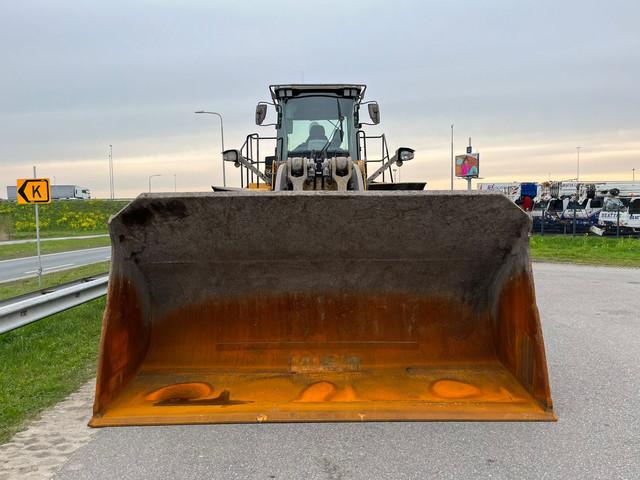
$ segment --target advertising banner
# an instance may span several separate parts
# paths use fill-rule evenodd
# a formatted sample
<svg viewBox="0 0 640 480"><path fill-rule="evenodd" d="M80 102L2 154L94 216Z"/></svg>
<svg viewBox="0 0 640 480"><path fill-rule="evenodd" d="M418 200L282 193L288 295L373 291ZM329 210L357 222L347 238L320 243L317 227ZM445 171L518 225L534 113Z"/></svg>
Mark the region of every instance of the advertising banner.
<svg viewBox="0 0 640 480"><path fill-rule="evenodd" d="M457 177L466 178L478 178L479 174L479 153L471 153L469 154L459 155L455 157L455 173Z"/></svg>

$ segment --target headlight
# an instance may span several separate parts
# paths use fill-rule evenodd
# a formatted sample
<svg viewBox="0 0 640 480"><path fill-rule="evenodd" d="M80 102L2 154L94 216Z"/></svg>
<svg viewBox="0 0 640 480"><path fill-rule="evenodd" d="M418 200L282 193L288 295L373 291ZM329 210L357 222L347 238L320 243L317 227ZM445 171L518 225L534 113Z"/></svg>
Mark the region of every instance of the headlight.
<svg viewBox="0 0 640 480"><path fill-rule="evenodd" d="M406 161L410 160L414 158L414 152L412 151L402 151L400 157L402 161Z"/></svg>
<svg viewBox="0 0 640 480"><path fill-rule="evenodd" d="M414 157L414 150L409 148L404 147L397 149L397 154L396 158L401 162L412 160Z"/></svg>

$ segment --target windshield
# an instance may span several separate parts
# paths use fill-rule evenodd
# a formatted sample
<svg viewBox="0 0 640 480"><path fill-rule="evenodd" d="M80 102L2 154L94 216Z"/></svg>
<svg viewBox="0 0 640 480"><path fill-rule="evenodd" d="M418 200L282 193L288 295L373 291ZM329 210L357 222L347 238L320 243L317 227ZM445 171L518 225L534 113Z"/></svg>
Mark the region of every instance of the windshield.
<svg viewBox="0 0 640 480"><path fill-rule="evenodd" d="M330 155L349 155L353 158L357 158L355 150L355 138L353 124L354 99L339 98L334 96L308 96L288 99L283 105L283 114L282 127L279 134L283 139L283 159L292 156L310 156L312 152L319 152L323 151Z"/></svg>
<svg viewBox="0 0 640 480"><path fill-rule="evenodd" d="M563 209L563 201L558 199L557 199L550 201L548 210L553 211L562 211Z"/></svg>

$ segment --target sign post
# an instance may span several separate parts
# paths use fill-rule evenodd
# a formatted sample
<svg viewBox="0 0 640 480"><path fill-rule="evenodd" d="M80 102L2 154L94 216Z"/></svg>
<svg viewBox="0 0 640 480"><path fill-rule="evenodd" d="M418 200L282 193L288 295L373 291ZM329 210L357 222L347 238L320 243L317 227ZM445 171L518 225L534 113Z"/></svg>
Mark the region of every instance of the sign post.
<svg viewBox="0 0 640 480"><path fill-rule="evenodd" d="M18 204L24 205L33 204L35 209L36 243L37 247L38 267L38 284L41 289L42 283L42 268L39 223L39 203L51 203L50 186L49 178L37 178L36 168L34 165L33 172L34 178L28 179L17 179L17 198Z"/></svg>
<svg viewBox="0 0 640 480"><path fill-rule="evenodd" d="M471 179L474 177L470 176L468 176L466 177L467 183L467 190L470 191L471 191L472 187L472 184ZM470 155L472 154L472 150L471 139L469 136L469 145L466 150L466 152L469 156Z"/></svg>

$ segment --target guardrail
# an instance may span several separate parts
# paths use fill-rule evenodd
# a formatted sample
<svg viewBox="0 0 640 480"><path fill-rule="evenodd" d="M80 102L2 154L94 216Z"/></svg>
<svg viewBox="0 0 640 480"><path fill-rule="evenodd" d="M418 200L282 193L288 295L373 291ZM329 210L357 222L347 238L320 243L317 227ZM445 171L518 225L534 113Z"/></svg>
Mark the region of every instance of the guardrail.
<svg viewBox="0 0 640 480"><path fill-rule="evenodd" d="M5 300L0 303L0 335L7 332L103 296L107 293L108 272L98 276L88 277L83 279Z"/></svg>

